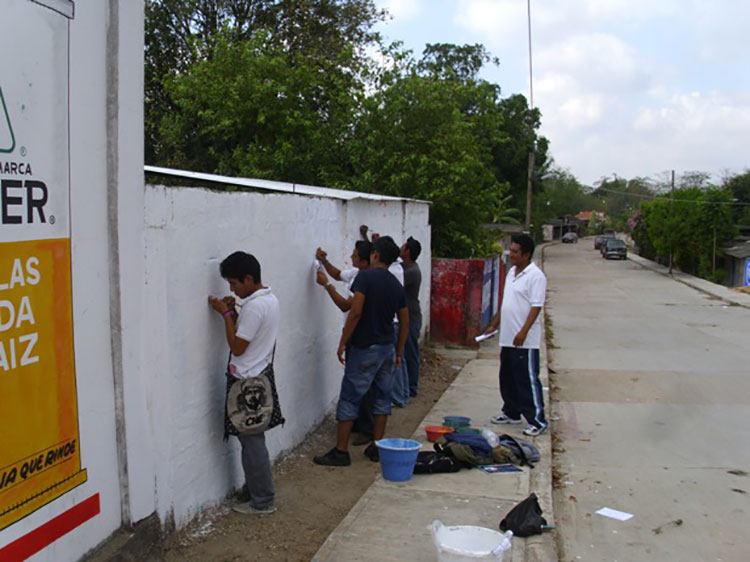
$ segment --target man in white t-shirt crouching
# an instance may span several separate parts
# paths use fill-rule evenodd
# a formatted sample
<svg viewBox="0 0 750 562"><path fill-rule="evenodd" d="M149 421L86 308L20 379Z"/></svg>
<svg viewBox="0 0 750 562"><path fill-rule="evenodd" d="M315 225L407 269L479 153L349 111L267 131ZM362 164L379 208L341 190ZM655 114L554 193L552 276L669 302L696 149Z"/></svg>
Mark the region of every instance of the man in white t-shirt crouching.
<svg viewBox="0 0 750 562"><path fill-rule="evenodd" d="M279 302L269 287L264 287L261 282L261 270L259 262L253 255L242 252L235 252L226 258L220 265L221 276L228 281L230 290L244 301L238 315L235 310L234 297L215 298L209 297L210 306L223 316L226 336L231 353L228 369L228 378L241 379L258 376L272 363L280 319ZM242 447L241 457L249 503L233 506L234 511L247 514L269 514L276 511L274 504L275 494L269 455L265 442L265 433L251 434L239 434L225 416L225 429L227 434L237 435ZM269 429L276 424L283 423L283 419L272 419Z"/></svg>

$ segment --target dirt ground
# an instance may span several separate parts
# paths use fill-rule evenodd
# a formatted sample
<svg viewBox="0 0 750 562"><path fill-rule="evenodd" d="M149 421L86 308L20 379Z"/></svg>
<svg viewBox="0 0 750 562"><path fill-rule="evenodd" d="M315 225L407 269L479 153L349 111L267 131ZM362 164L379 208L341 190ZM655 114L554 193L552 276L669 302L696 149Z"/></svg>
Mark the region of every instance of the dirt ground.
<svg viewBox="0 0 750 562"><path fill-rule="evenodd" d="M312 457L327 451L334 444L335 422L331 417L307 437L304 442L274 464L277 512L270 516L246 516L231 511L230 503L208 511L183 530L168 537L161 546L159 558L151 558L170 562L195 561L227 562L240 561L283 561L296 562L309 560L370 485L380 469L379 464L368 461L363 454L364 447L351 447L352 466L337 468L313 465ZM430 348L423 348L419 396L402 409L395 408L388 424L387 436L410 436L455 377L466 361L443 358Z"/></svg>

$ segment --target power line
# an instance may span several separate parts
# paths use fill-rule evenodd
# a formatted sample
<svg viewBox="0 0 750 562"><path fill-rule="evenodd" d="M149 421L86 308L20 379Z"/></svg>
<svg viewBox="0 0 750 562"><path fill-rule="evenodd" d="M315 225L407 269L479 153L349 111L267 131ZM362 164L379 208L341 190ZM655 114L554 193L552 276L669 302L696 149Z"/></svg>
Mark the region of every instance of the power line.
<svg viewBox="0 0 750 562"><path fill-rule="evenodd" d="M730 205L731 206L750 206L750 202L709 201L674 198L674 202L681 202L701 204ZM639 194L599 187L594 191L604 191L610 193L625 195L649 200L653 200L666 197L666 195L655 195Z"/></svg>

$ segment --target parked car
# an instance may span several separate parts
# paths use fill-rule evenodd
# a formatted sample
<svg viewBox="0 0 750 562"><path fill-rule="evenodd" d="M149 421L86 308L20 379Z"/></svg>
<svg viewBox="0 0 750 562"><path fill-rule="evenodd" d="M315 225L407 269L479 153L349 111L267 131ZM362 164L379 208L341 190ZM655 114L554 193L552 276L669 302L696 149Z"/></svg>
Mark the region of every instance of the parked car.
<svg viewBox="0 0 750 562"><path fill-rule="evenodd" d="M622 240L614 238L607 240L604 246L603 255L604 259L626 259L627 255L627 244Z"/></svg>
<svg viewBox="0 0 750 562"><path fill-rule="evenodd" d="M574 232L567 232L562 236L561 241L564 243L577 243L578 241L578 235Z"/></svg>
<svg viewBox="0 0 750 562"><path fill-rule="evenodd" d="M615 234L608 232L603 234L597 235L594 240L594 249L600 249L606 240L610 239L615 238Z"/></svg>
<svg viewBox="0 0 750 562"><path fill-rule="evenodd" d="M606 237L606 234L605 237L599 249L600 251L601 256L604 257L607 243L613 240L617 239L616 236Z"/></svg>

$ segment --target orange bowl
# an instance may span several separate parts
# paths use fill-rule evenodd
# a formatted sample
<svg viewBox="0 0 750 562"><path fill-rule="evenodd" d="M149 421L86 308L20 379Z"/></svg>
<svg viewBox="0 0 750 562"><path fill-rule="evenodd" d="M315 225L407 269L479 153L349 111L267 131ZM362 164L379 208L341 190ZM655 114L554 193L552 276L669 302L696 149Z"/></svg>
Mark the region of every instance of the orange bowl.
<svg viewBox="0 0 750 562"><path fill-rule="evenodd" d="M454 433L455 429L450 427L444 426L428 426L425 428L429 442L434 442L438 440L442 436L449 433Z"/></svg>

